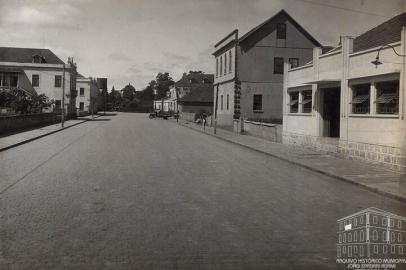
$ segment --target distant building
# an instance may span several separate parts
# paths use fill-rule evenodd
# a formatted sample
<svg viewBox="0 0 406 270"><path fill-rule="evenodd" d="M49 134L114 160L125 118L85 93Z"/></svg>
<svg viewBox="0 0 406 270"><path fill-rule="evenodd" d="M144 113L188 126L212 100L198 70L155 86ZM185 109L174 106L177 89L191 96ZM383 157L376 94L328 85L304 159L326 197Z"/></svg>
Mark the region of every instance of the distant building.
<svg viewBox="0 0 406 270"><path fill-rule="evenodd" d="M185 107L187 111L190 112L195 111L191 108L196 105L201 109L208 109L206 108L201 108L208 105L207 96L212 96L212 94L207 95L207 88L213 89L214 74L206 74L202 72L197 71L197 72L192 71L188 74L184 73L181 79L177 81L174 85L170 86L167 95L164 99L154 101L154 109L158 110L162 110L168 112L177 112L182 113ZM189 98L185 99L185 103L181 102L182 98L192 93L193 93ZM203 98L204 100L200 101L196 100L196 98ZM191 105L192 99L195 101L195 105ZM212 109L208 110L212 112ZM189 105L184 105L187 103Z"/></svg>
<svg viewBox="0 0 406 270"><path fill-rule="evenodd" d="M403 13L366 32L355 38L349 37L342 37L339 46L327 52L323 52L321 48L314 48L312 61L305 63L298 67L285 66L284 97L283 143L301 145L334 153L345 157L383 164L391 168L406 169L406 123L405 114L406 110L405 93L406 74L405 58L396 54L405 55L406 33L406 13ZM379 65L372 64L379 53Z"/></svg>
<svg viewBox="0 0 406 270"><path fill-rule="evenodd" d="M97 80L90 77L85 77L79 73L77 76L77 83L76 81L78 95L76 99L76 107L78 111L78 115L81 116L94 113L97 113L98 107L97 100L98 102L99 91L97 83Z"/></svg>
<svg viewBox="0 0 406 270"><path fill-rule="evenodd" d="M344 258L404 258L406 251L406 218L380 209L372 207L343 218L337 220L339 229L337 235L338 239L337 244L337 258Z"/></svg>
<svg viewBox="0 0 406 270"><path fill-rule="evenodd" d="M197 116L202 115L200 114L212 115L213 109L213 84L209 83L206 84L202 84L195 88L190 92L178 100L181 110L181 117L187 113L196 115Z"/></svg>
<svg viewBox="0 0 406 270"><path fill-rule="evenodd" d="M21 89L29 95L40 94L45 94L51 100L55 102L52 108L47 109L58 112L62 107L62 88L65 87L65 109L67 115L76 116L75 102L76 94L76 65L73 61L73 58L69 58L66 64L56 56L53 52L48 49L18 48L5 47L0 47L0 91L7 91L13 88Z"/></svg>
<svg viewBox="0 0 406 270"><path fill-rule="evenodd" d="M242 117L252 120L268 120L276 122L282 122L282 107L284 62L289 62L294 66L298 66L311 60L313 47L322 46L285 11L281 11L263 23L254 28L243 36L238 38L238 29L232 32L216 44L214 53L216 70L214 83L215 89L214 99L217 110L217 121L219 126L233 126L233 119Z"/></svg>

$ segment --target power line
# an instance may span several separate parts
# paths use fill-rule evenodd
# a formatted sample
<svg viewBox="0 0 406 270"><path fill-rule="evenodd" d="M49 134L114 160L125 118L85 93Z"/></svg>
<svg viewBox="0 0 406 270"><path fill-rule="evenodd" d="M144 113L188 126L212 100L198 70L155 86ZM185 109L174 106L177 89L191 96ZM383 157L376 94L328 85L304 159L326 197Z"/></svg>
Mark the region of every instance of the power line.
<svg viewBox="0 0 406 270"><path fill-rule="evenodd" d="M390 18L392 17L380 14L363 11L353 9L349 8L341 7L333 5L322 3L315 2L310 0L294 0L297 1L303 2L315 5L324 6L337 9L363 14L367 15L376 16L384 18Z"/></svg>

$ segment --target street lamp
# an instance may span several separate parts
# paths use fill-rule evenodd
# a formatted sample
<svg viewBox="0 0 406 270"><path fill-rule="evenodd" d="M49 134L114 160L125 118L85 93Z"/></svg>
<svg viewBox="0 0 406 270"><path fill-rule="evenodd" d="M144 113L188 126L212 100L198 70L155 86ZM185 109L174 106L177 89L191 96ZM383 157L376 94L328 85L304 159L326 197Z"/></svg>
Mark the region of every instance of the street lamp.
<svg viewBox="0 0 406 270"><path fill-rule="evenodd" d="M386 44L384 45L382 45L378 50L377 55L375 60L370 63L374 64L376 67L377 69L378 65L381 65L382 63L379 59L379 55L381 50L388 47L392 49L396 55L400 56L401 57L406 57L406 55L402 55L398 53L392 45Z"/></svg>

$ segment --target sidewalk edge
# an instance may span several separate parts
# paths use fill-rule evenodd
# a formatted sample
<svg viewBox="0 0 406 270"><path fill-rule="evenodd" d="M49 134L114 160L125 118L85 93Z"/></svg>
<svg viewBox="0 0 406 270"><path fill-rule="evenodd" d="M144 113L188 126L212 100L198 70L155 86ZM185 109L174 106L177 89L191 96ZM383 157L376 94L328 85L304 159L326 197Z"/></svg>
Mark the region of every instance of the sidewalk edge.
<svg viewBox="0 0 406 270"><path fill-rule="evenodd" d="M69 126L64 127L47 133L34 137L30 138L14 144L1 148L0 147L0 152L2 152L19 146L30 142L44 137L61 131L78 125L88 121L91 121L91 119L87 120L82 120L82 121ZM100 117L100 115L95 117L96 118Z"/></svg>
<svg viewBox="0 0 406 270"><path fill-rule="evenodd" d="M221 136L210 133L181 123L177 123L177 124L207 135L220 139L224 141L238 145L252 150L261 153L290 163L310 170L342 181L353 184L375 193L394 199L404 202L406 202L406 197L401 196L373 187L355 181L348 178L318 169L313 167L293 160L282 156L263 151L241 143L221 137Z"/></svg>

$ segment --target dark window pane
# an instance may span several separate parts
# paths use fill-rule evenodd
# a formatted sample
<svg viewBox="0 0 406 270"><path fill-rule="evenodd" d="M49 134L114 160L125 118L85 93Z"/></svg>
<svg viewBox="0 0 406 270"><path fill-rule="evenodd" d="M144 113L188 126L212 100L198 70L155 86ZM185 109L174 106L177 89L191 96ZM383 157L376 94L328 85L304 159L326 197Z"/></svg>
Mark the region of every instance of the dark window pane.
<svg viewBox="0 0 406 270"><path fill-rule="evenodd" d="M280 57L275 57L274 60L274 74L283 74L284 64L284 59Z"/></svg>
<svg viewBox="0 0 406 270"><path fill-rule="evenodd" d="M277 26L277 39L286 39L286 24L284 23L278 23Z"/></svg>

